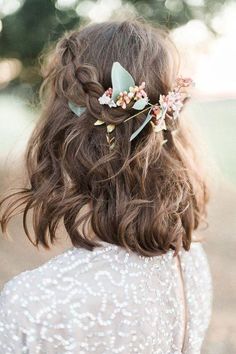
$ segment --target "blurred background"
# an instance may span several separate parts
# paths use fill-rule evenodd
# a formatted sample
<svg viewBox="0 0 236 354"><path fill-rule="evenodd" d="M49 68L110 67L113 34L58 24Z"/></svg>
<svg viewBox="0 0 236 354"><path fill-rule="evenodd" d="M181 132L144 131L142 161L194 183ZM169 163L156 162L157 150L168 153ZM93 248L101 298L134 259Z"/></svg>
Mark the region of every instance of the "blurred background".
<svg viewBox="0 0 236 354"><path fill-rule="evenodd" d="M29 136L39 115L38 90L41 82L40 71L40 55L67 30L78 28L81 24L130 17L143 17L149 21L168 27L182 57L182 75L192 76L196 84L194 94L186 112L202 135L204 141L203 158L207 157L208 165L211 172L211 201L209 207L209 226L199 231L205 236L204 247L208 256L213 278L214 296L212 320L203 347L203 354L236 354L236 280L234 271L236 250L236 217L235 213L236 191L236 68L236 1L208 0L100 0L96 1L78 0L0 0L0 192L2 197L7 189L22 186L22 178L24 171L22 156ZM61 237L56 245L49 251L34 248L24 235L20 218L16 217L10 228L11 238L7 239L0 234L0 287L13 276L24 270L36 267L71 246L67 237Z"/></svg>

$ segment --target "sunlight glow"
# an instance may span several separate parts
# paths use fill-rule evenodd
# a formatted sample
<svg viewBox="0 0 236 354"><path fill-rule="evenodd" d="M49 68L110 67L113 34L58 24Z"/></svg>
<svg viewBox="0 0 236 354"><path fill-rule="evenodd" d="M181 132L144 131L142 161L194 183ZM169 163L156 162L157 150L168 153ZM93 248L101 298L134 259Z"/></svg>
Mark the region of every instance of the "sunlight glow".
<svg viewBox="0 0 236 354"><path fill-rule="evenodd" d="M3 16L3 17L14 13L15 12L22 6L23 2L23 0L0 0L0 12Z"/></svg>
<svg viewBox="0 0 236 354"><path fill-rule="evenodd" d="M57 8L61 10L67 9L74 8L75 4L76 6L77 0L57 0L55 6Z"/></svg>
<svg viewBox="0 0 236 354"><path fill-rule="evenodd" d="M14 79L19 75L22 68L22 66L21 62L17 59L11 58L13 59L5 59L0 61L0 87L1 87L7 84L12 80Z"/></svg>
<svg viewBox="0 0 236 354"><path fill-rule="evenodd" d="M83 1L77 6L76 11L77 12L79 16L89 17L92 22L102 22L108 20L111 16L114 11L119 9L122 5L122 1L120 0L99 0L95 3L91 1Z"/></svg>
<svg viewBox="0 0 236 354"><path fill-rule="evenodd" d="M185 0L188 5L192 6L196 6L196 7L200 6L204 6L205 1L203 0Z"/></svg>
<svg viewBox="0 0 236 354"><path fill-rule="evenodd" d="M236 56L235 38L236 24L235 20L236 16L236 4L229 5L213 18L212 23L213 28L220 33L218 36L214 36L203 22L199 20L191 20L186 24L172 31L172 37L178 48L182 58L182 71L185 76L185 74L193 76L196 83L196 92L202 99L206 99L210 97L221 98L236 98L236 72L235 68Z"/></svg>

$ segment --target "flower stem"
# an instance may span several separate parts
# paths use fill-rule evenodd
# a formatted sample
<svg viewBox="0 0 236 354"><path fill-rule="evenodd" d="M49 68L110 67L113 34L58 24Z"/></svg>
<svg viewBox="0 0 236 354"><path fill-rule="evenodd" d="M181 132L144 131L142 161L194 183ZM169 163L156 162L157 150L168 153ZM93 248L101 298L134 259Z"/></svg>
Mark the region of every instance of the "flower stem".
<svg viewBox="0 0 236 354"><path fill-rule="evenodd" d="M130 117L123 121L125 122L137 116L142 113L148 111L146 110L150 110L150 107L147 108L141 111ZM154 105L150 104L148 105L152 106Z"/></svg>

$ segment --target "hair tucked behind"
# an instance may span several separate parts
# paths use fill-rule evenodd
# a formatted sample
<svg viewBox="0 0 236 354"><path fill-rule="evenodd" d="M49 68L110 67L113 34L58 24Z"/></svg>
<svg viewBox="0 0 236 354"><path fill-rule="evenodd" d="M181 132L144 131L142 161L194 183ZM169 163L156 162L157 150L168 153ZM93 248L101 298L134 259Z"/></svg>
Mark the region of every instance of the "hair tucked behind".
<svg viewBox="0 0 236 354"><path fill-rule="evenodd" d="M136 139L129 141L130 136L142 123L145 118L144 113L123 123L133 113L132 109L112 108L99 104L98 99L111 84L111 69L113 61L117 61L130 72L137 84L145 81L147 94L151 103L158 102L159 94L167 94L177 76L178 66L176 51L167 34L162 30L137 21L122 21L90 25L67 34L59 41L43 71L44 81L41 89L42 99L42 115L29 141L26 157L29 185L18 192L3 199L1 205L8 201L1 218L2 229L5 233L8 222L18 209L23 213L23 223L26 234L31 240L27 225L27 216L32 209L33 225L36 237L36 244L49 248L48 235L52 244L55 240L59 222L63 221L66 230L74 246L92 249L99 244L98 239L129 248L146 257L165 253L170 248L175 250L176 255L181 246L188 250L192 241L192 233L198 226L200 220L205 213L205 206L208 198L204 179L199 169L190 133L181 118L174 126L168 126L168 130L158 133L154 133L150 124L145 127ZM117 126L113 132L116 143L115 148L111 151L106 139L106 126L93 126L97 118ZM68 108L68 100L87 108L79 118ZM79 230L79 226L89 223L96 238L90 237L85 227ZM86 206L86 213L81 213Z"/></svg>

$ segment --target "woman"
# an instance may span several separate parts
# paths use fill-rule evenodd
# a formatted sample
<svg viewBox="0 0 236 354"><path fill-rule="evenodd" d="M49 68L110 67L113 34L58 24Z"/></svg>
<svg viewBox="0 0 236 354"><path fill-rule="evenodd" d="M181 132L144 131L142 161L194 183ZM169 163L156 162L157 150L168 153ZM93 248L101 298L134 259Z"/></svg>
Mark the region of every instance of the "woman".
<svg viewBox="0 0 236 354"><path fill-rule="evenodd" d="M16 194L9 195L1 203L8 201L0 219L3 233L17 206L22 211L26 235L32 241L27 226L27 214L32 209L33 223L36 239L35 246L42 245L47 249L56 239L59 223L63 223L72 243L72 247L36 269L21 273L6 283L0 297L0 348L2 353L106 353L199 354L210 318L212 297L211 277L207 260L202 244L194 241L193 233L204 216L208 197L206 185L196 154L198 147L193 143L192 136L180 114L188 96L187 90L191 83L190 79L178 78L178 67L175 48L167 34L162 30L137 21L122 21L91 25L64 35L50 56L44 72L44 82L41 90L43 107L42 116L29 142L26 158L29 181L29 185Z"/></svg>

